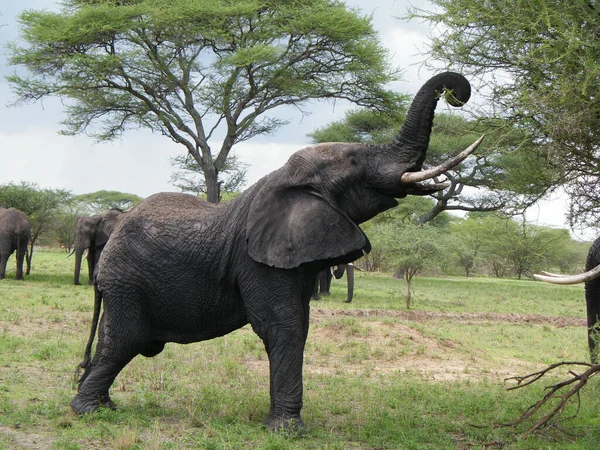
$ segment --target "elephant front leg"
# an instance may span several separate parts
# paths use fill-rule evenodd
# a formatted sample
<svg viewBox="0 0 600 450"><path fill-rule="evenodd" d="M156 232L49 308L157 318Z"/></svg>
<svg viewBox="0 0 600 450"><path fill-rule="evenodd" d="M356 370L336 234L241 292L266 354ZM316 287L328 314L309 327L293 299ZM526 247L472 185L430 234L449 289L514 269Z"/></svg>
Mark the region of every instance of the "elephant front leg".
<svg viewBox="0 0 600 450"><path fill-rule="evenodd" d="M270 410L263 422L270 430L291 429L303 429L304 425L300 413L302 407L303 387L302 373L303 361L304 340L300 333L280 329L279 331L273 330L281 336L270 339L270 344L266 343L270 366L270 395L271 403Z"/></svg>
<svg viewBox="0 0 600 450"><path fill-rule="evenodd" d="M264 312L260 319L250 315L250 321L256 333L262 338L268 355L270 368L270 410L263 422L270 430L291 429L305 429L300 413L302 408L303 386L302 374L303 366L303 354L308 331L308 306L310 294L310 290L306 296L306 301L304 307L299 305L276 308L265 319Z"/></svg>

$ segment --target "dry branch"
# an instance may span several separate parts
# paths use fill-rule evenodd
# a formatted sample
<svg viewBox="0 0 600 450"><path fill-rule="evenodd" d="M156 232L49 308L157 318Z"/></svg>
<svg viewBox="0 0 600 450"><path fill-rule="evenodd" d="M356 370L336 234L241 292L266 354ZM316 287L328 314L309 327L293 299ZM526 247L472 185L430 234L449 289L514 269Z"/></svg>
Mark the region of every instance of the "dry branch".
<svg viewBox="0 0 600 450"><path fill-rule="evenodd" d="M535 423L529 428L525 434L528 434L547 426L552 423L558 422L567 404L575 394L577 398L577 410L572 417L576 416L579 410L580 400L580 390L587 384L588 380L600 372L600 364L594 364L582 362L560 362L551 365L540 371L523 376L516 376L505 379L505 381L514 380L518 385L507 388L507 390L515 390L532 384L559 367L568 366L582 366L588 368L584 372L579 374L569 369L570 378L555 384L545 387L548 391L544 397L531 406L516 420L508 423L497 425L500 427L512 427L517 426L527 421L534 421ZM559 399L558 403L545 415L539 419L534 419L533 416L545 406L551 399ZM563 388L571 386L569 390L563 394Z"/></svg>

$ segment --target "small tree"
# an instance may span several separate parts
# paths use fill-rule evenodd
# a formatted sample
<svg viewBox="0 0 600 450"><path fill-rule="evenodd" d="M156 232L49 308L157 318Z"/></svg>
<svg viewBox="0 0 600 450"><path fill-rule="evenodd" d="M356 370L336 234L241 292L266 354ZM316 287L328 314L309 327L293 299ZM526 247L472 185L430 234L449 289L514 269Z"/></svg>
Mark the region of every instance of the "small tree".
<svg viewBox="0 0 600 450"><path fill-rule="evenodd" d="M424 268L433 263L436 256L443 253L444 241L440 230L430 225L419 225L408 223L400 227L389 224L378 225L374 238L374 246L385 248L389 258L399 270L407 284L406 306L408 310L411 306L412 290L411 282L414 276L422 272Z"/></svg>

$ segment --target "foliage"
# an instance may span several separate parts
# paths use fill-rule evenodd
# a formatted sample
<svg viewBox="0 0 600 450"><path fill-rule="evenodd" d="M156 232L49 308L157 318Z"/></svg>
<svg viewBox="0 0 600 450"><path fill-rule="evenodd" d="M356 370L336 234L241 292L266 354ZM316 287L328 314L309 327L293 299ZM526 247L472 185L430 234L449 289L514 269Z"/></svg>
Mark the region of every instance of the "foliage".
<svg viewBox="0 0 600 450"><path fill-rule="evenodd" d="M426 266L434 263L435 257L443 253L444 243L439 230L432 226L408 223L398 227L388 223L380 225L377 229L374 245L384 249L389 258L407 283L406 308L411 308L411 282L414 276L422 271Z"/></svg>
<svg viewBox="0 0 600 450"><path fill-rule="evenodd" d="M600 116L600 85L597 81L600 77L600 9L597 1L539 0L534 2L522 0L501 0L491 3L486 0L432 0L433 10L412 9L409 18L423 19L430 22L437 32L431 41L428 51L429 58L472 76L479 76L485 89L479 91L487 94L487 100L479 115L484 119L490 119L502 130L519 130L527 136L527 142L533 144L529 150L530 158L546 161L553 169L552 185L564 184L571 197L570 220L572 224L597 225L600 215L598 205L600 198L600 166L598 159Z"/></svg>
<svg viewBox="0 0 600 450"><path fill-rule="evenodd" d="M567 273L579 271L586 256L582 252L589 244L582 247L571 238L567 230L533 225L523 221L520 222L500 215L471 214L466 220L454 222L449 238L455 243L451 250L463 268L472 261L469 271L488 272L498 277L513 275L520 279L523 276L531 276L533 272L555 268Z"/></svg>
<svg viewBox="0 0 600 450"><path fill-rule="evenodd" d="M205 181L201 175L201 170L196 161L188 155L177 156L171 159L171 165L179 168L172 174L170 180L171 184L183 192L187 192L199 196L206 196L207 192ZM246 177L248 165L238 159L236 155L232 153L227 160L221 174L222 179L219 183L219 189L223 197L228 197L229 194L241 192L246 182Z"/></svg>
<svg viewBox="0 0 600 450"><path fill-rule="evenodd" d="M0 205L7 207L13 207L25 213L28 217L31 227L31 236L28 254L26 257L27 265L26 274L30 273L34 246L41 234L50 231L61 208L70 203L72 199L72 194L68 191L58 189L54 190L41 188L33 183L22 182L21 184L8 184L0 185Z"/></svg>
<svg viewBox="0 0 600 450"><path fill-rule="evenodd" d="M95 192L75 196L74 199L85 211L85 215L104 214L111 209L119 209L125 211L130 209L144 199L134 194L124 193L117 191L100 190Z"/></svg>
<svg viewBox="0 0 600 450"><path fill-rule="evenodd" d="M272 133L287 121L271 114L273 109L285 105L300 107L307 101L317 99L343 99L361 105L386 109L392 100L383 86L397 77L398 71L389 67L387 52L381 44L369 18L335 0L266 1L244 0L233 2L225 0L141 0L122 2L111 0L67 0L60 12L28 10L19 15L26 46L9 45L9 64L27 67L27 77L17 73L8 77L19 102L37 101L53 95L68 99L63 133L72 135L87 132L99 140L114 139L131 128L143 127L162 134L185 147L204 172L209 202L220 201L218 178L234 145L260 135ZM221 140L220 148L213 148L209 141Z"/></svg>

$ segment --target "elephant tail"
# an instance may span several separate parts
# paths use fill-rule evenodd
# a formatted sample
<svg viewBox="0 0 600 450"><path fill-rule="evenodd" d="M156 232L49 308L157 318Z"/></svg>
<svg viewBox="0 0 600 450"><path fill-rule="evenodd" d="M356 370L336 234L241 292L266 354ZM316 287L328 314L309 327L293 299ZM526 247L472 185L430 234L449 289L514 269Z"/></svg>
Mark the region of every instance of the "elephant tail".
<svg viewBox="0 0 600 450"><path fill-rule="evenodd" d="M91 353L92 347L97 331L101 308L102 300L102 294L98 288L97 284L94 284L94 290L95 294L93 315L90 333L86 346L83 359L76 369L75 378L76 383L80 385L87 376L91 367ZM80 376L81 369L85 372Z"/></svg>

